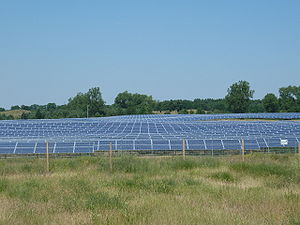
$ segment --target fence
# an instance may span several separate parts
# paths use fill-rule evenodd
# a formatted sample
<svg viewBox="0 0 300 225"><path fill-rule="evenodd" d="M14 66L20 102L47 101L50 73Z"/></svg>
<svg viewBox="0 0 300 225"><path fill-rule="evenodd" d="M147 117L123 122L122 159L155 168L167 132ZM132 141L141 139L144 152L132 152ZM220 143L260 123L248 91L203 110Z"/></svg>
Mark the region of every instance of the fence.
<svg viewBox="0 0 300 225"><path fill-rule="evenodd" d="M9 157L17 157L30 156L37 157L44 156L47 148L51 157L61 156L70 157L84 155L96 155L107 154L109 151L113 154L128 154L151 155L208 155L212 156L231 155L243 155L256 152L269 153L300 153L300 143L296 142L292 143L291 142L286 146L277 145L271 144L265 140L264 145L260 146L258 140L246 140L242 139L240 140L164 140L164 142L160 141L161 145L157 145L152 139L151 145L146 145L149 140L137 143L136 145L129 145L127 141L117 140L111 141L107 140L103 141L59 142L38 142L24 142L20 141L14 142L0 142L0 157L4 158ZM255 141L258 145L252 145ZM164 144L166 141L167 145Z"/></svg>

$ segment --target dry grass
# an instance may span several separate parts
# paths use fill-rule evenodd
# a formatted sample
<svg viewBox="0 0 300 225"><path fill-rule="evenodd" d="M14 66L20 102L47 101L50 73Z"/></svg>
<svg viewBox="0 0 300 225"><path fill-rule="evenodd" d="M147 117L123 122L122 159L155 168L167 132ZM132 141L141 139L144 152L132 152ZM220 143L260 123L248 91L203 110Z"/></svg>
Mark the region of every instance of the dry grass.
<svg viewBox="0 0 300 225"><path fill-rule="evenodd" d="M30 113L30 111L26 110L6 110L8 111L0 112L0 116L2 114L8 116L12 116L17 119L20 119L22 114L25 113Z"/></svg>
<svg viewBox="0 0 300 225"><path fill-rule="evenodd" d="M51 159L50 165L51 173L45 174L44 159L13 159L0 161L0 203L0 224L176 224L291 224L295 225L300 223L300 159L293 155L254 155L246 157L246 162L242 163L238 157L211 158L207 157L188 157L183 161L181 157L155 158L119 157L113 159L114 172L110 172L107 157L82 157L70 159Z"/></svg>

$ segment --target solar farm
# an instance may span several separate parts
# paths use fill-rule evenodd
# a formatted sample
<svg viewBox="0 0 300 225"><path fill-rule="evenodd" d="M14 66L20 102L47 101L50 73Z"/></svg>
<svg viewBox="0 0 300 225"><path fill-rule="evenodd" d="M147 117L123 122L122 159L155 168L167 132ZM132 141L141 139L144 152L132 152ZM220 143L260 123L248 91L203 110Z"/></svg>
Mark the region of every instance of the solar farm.
<svg viewBox="0 0 300 225"><path fill-rule="evenodd" d="M300 140L300 120L300 113L253 113L251 114L214 114L202 115L198 114L184 115L137 115L94 118L66 119L30 120L0 121L0 154L40 154L45 153L45 142L49 142L49 153L90 153L108 151L110 147L115 151L128 151L149 152L153 153L162 151L167 152L174 152L182 150L184 140L187 153L200 151L204 154L223 154L227 152L240 152L243 139L245 151L270 151L275 148L286 148L295 149ZM286 140L284 146L282 140Z"/></svg>

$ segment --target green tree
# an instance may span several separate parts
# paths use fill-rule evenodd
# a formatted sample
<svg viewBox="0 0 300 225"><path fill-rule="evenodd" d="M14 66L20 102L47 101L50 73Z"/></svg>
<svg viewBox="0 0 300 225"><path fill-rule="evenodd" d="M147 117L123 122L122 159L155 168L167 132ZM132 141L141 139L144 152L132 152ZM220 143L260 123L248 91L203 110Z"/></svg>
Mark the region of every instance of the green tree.
<svg viewBox="0 0 300 225"><path fill-rule="evenodd" d="M69 110L68 117L85 117L88 105L88 98L87 94L82 93L78 93L75 97L69 99L69 104L68 102L67 106Z"/></svg>
<svg viewBox="0 0 300 225"><path fill-rule="evenodd" d="M258 100L251 100L248 108L247 112L252 113L260 113L265 112L265 109L263 105L262 100L256 99Z"/></svg>
<svg viewBox="0 0 300 225"><path fill-rule="evenodd" d="M30 117L30 113L22 113L21 115L21 119L29 119Z"/></svg>
<svg viewBox="0 0 300 225"><path fill-rule="evenodd" d="M219 112L223 113L227 112L227 107L225 99L213 99L210 98L206 99L194 99L194 103L193 108L198 109L200 108L201 109L208 112Z"/></svg>
<svg viewBox="0 0 300 225"><path fill-rule="evenodd" d="M279 96L280 94L279 100L280 108L282 111L295 112L300 112L300 86L287 86L289 87L284 87L279 89Z"/></svg>
<svg viewBox="0 0 300 225"><path fill-rule="evenodd" d="M189 112L185 109L183 109L179 111L178 114L189 114Z"/></svg>
<svg viewBox="0 0 300 225"><path fill-rule="evenodd" d="M44 119L45 117L44 113L39 109L38 109L35 114L35 118L38 119Z"/></svg>
<svg viewBox="0 0 300 225"><path fill-rule="evenodd" d="M267 93L269 94L266 94L262 100L263 104L264 107L266 112L278 112L279 108L279 102L276 96L272 93Z"/></svg>
<svg viewBox="0 0 300 225"><path fill-rule="evenodd" d="M151 114L153 110L155 105L155 101L152 98L152 96L149 96L135 93L135 94L130 93L126 91L122 93L119 93L115 99L114 107L115 106L116 107L118 114Z"/></svg>
<svg viewBox="0 0 300 225"><path fill-rule="evenodd" d="M5 108L0 108L0 112L4 112L5 110Z"/></svg>
<svg viewBox="0 0 300 225"><path fill-rule="evenodd" d="M40 106L36 104L34 104L30 106L30 110L34 110L34 111L40 108Z"/></svg>
<svg viewBox="0 0 300 225"><path fill-rule="evenodd" d="M205 114L205 112L202 108L198 108L196 113L199 114Z"/></svg>
<svg viewBox="0 0 300 225"><path fill-rule="evenodd" d="M30 110L30 106L22 105L21 104L21 109L24 110Z"/></svg>
<svg viewBox="0 0 300 225"><path fill-rule="evenodd" d="M87 114L87 109L88 111L88 115L91 117L104 115L105 111L105 103L103 99L102 100L102 95L99 87L95 87L97 88L92 88L86 93L78 93L74 98L70 98L67 106L70 111L70 116L73 117L85 117Z"/></svg>
<svg viewBox="0 0 300 225"><path fill-rule="evenodd" d="M46 107L47 110L55 110L57 107L58 106L54 103L48 103Z"/></svg>
<svg viewBox="0 0 300 225"><path fill-rule="evenodd" d="M251 90L250 87L249 82L245 81L240 81L231 85L227 92L229 92L228 93L225 98L229 111L235 113L242 113L247 112L248 109L250 104L250 100L253 96L255 90Z"/></svg>
<svg viewBox="0 0 300 225"><path fill-rule="evenodd" d="M105 104L105 103L103 99L102 100L102 95L99 87L95 87L97 88L91 88L87 93L88 100L89 114L92 116L103 116L105 113L105 108L104 110Z"/></svg>
<svg viewBox="0 0 300 225"><path fill-rule="evenodd" d="M20 110L20 106L16 105L15 106L11 106L11 110Z"/></svg>

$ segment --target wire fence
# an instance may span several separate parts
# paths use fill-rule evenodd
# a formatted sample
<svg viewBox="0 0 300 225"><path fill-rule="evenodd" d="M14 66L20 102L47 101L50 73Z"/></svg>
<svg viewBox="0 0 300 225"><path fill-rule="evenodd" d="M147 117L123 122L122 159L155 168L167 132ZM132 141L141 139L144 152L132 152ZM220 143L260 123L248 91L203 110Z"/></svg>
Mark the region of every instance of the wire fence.
<svg viewBox="0 0 300 225"><path fill-rule="evenodd" d="M213 156L236 155L244 155L252 153L281 153L300 154L300 142L288 143L285 145L276 144L279 146L269 146L267 142L264 146L252 145L253 140L226 140L229 141L235 141L230 144L238 142L238 144L232 145L224 145L220 145L221 140L198 140L193 142L186 140L173 141L167 140L167 145L162 144L156 146L152 140L151 146L144 141L138 145L133 146L125 142L104 140L106 141L78 142L27 142L20 141L16 142L0 142L0 158L15 157L45 157L46 149L51 157L72 157L86 155L107 155L110 150L115 155L131 154L142 155L164 155L169 156L174 155ZM203 141L203 145L200 145L201 141ZM218 144L211 145L216 142Z"/></svg>

